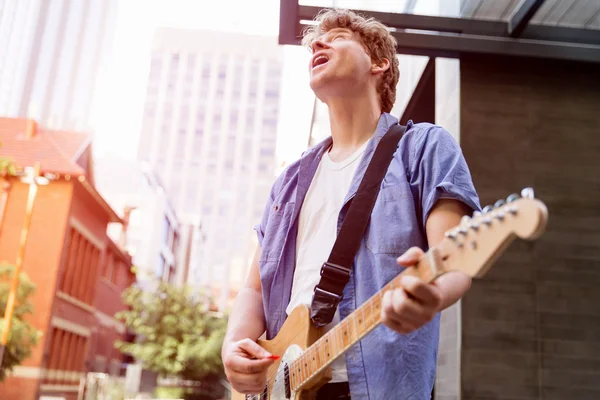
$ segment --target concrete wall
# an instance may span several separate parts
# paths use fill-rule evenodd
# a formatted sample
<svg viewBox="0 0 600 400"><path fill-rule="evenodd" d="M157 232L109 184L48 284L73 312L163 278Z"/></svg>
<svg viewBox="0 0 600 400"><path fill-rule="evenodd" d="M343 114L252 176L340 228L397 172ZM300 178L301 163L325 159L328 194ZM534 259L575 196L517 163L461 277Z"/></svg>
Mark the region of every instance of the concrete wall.
<svg viewBox="0 0 600 400"><path fill-rule="evenodd" d="M496 264L483 280L476 281L462 303L462 354L461 373L462 399L569 399L588 400L600 398L600 295L598 289L600 282L600 73L597 65L526 59L465 57L461 61L461 138L461 143L483 206L527 186L534 187L537 196L548 205L550 218L546 234L534 243L515 243Z"/></svg>

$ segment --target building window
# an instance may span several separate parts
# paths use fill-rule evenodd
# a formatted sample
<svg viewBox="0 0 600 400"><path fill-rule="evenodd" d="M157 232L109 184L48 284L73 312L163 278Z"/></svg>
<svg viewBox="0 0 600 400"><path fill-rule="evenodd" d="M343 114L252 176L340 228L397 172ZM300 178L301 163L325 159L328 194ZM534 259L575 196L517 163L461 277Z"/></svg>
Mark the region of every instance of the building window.
<svg viewBox="0 0 600 400"><path fill-rule="evenodd" d="M51 332L48 365L48 371L43 383L51 384L79 385L79 377L72 372L84 372L86 347L87 347L87 338L83 336L61 329L53 327Z"/></svg>
<svg viewBox="0 0 600 400"><path fill-rule="evenodd" d="M92 304L100 255L100 250L96 247L75 229L72 226L69 235L69 240L63 265L63 278L60 283L59 290L71 296L88 304Z"/></svg>

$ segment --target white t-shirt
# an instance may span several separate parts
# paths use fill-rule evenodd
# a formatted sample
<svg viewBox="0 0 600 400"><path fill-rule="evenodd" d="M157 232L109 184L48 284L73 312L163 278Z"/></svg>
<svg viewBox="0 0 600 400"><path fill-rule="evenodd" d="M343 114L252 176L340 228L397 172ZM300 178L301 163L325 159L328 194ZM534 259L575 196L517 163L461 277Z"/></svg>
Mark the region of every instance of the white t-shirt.
<svg viewBox="0 0 600 400"><path fill-rule="evenodd" d="M342 162L333 162L327 151L323 156L304 200L299 216L299 221L296 252L296 265L290 302L286 310L288 316L294 308L301 304L311 305L313 292L320 279L320 270L322 265L328 258L337 235L337 224L338 216L348 191L361 157L367 145L368 141L353 154ZM348 380L345 362L345 357L341 356L332 364L332 382L344 382ZM340 321L339 310L337 310L331 323L325 327L325 331L329 330Z"/></svg>

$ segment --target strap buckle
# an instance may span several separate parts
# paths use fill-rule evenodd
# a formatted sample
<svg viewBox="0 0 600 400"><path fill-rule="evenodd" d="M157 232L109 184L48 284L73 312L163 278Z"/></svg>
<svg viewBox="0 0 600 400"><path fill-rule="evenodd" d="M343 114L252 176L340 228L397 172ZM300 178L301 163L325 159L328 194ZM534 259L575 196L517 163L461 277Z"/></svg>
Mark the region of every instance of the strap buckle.
<svg viewBox="0 0 600 400"><path fill-rule="evenodd" d="M337 307L343 296L341 292L350 278L351 271L339 265L329 262L325 262L322 266L320 274L322 276L321 281L314 289L311 310L311 318L317 327L321 327L326 325L331 322L336 311ZM331 291L335 291L340 290L340 295Z"/></svg>
<svg viewBox="0 0 600 400"><path fill-rule="evenodd" d="M337 282L341 281L348 282L350 275L350 270L347 269L339 265L329 262L325 262L322 266L320 272L320 276L328 275L325 277Z"/></svg>

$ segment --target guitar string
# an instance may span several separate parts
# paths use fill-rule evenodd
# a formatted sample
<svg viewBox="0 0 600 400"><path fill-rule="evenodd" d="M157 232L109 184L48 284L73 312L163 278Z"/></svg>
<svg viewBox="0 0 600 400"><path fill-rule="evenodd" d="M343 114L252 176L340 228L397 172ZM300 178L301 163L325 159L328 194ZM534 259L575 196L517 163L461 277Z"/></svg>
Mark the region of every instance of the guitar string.
<svg viewBox="0 0 600 400"><path fill-rule="evenodd" d="M285 369L281 370L279 368L275 373L270 375L267 380L267 387L270 383L274 383L274 381L283 376L284 379L288 379L290 375L289 374L289 367L287 373ZM298 360L301 356L307 354L311 351L315 351L314 349L312 350L308 350L304 352L296 359L291 361L290 366L294 362ZM308 349L312 348L315 344L322 340L324 336L323 336L313 343ZM299 332L293 337L292 337L290 341L296 338L304 332ZM342 322L346 322L348 325L348 319L346 319ZM341 321L338 326L343 325ZM339 357L339 353L335 358ZM342 350L345 346L342 346ZM314 375L314 373L310 376ZM342 343L343 345L343 340ZM322 368L322 367L317 370Z"/></svg>
<svg viewBox="0 0 600 400"><path fill-rule="evenodd" d="M267 380L267 383L271 382L282 376L282 374L285 379L289 378L289 367L286 373L284 368L282 372L279 368L274 374L271 374ZM312 352L316 351L316 344L321 341L326 336L323 336L316 341L304 352L296 359L291 362L288 367L293 363L297 361L302 356ZM338 326L341 326L343 322L349 325L348 319L340 322ZM291 339L294 339L304 332L299 332ZM343 339L342 342L342 350L348 346L343 346ZM316 370L322 369L324 367L321 367ZM311 378L315 373L311 374ZM336 358L340 356L339 353ZM313 350L309 349L313 348ZM337 335L336 338L337 340Z"/></svg>
<svg viewBox="0 0 600 400"><path fill-rule="evenodd" d="M289 370L286 374L285 369L281 370L279 368L276 372L268 376L266 384L272 383L279 378L283 377L285 379L289 379ZM371 314L373 317L373 307L372 300L378 297L380 302L382 301L384 292L383 290L373 295L358 308L354 311L358 311L362 307L369 303L371 307ZM391 290L397 288L393 278L383 289ZM349 325L349 319L343 319L333 330L345 323ZM353 343L348 346L343 346L343 338L342 341L342 351L345 352L350 347L358 342ZM325 337L325 334L312 344L308 349L313 347ZM303 355L307 354L310 350L301 353L299 358L291 361L290 365L299 359ZM299 332L289 340L292 341L304 332ZM377 317L374 316L373 324L377 324ZM312 373L308 379L312 378L316 374ZM364 316L365 310L363 310L363 318ZM338 354L336 358L340 356L342 354ZM323 368L321 366L317 371ZM333 336L337 339L337 335ZM398 274L402 276L402 273ZM305 382L306 380L301 381Z"/></svg>
<svg viewBox="0 0 600 400"><path fill-rule="evenodd" d="M377 325L377 317L373 315L373 307L372 300L378 297L380 302L382 301L384 292L383 290L375 294L366 301L358 308L354 311L357 311L368 303L371 305L371 314L374 318L373 325ZM266 385L268 389L269 383L274 383L274 381L283 376L284 379L289 379L289 367L287 372L278 368L276 372L267 378ZM316 346L314 345L323 340L326 335L322 336L316 341L296 359L291 362L288 366L295 362L301 357L312 350L308 350ZM394 290L396 287L395 279L393 279L381 289ZM341 340L342 346L342 353L338 354L331 362L332 362L350 347L358 342L359 340L346 346L343 345L343 339ZM349 325L349 319L344 319L332 329L336 329L344 323ZM292 341L304 332L299 332L289 340ZM313 373L307 379L302 380L302 384L311 378L314 377L315 373ZM324 367L319 367L317 371L321 370ZM264 396L264 392L258 395L259 396ZM363 310L363 318L364 316L365 310ZM263 400L261 397L257 400ZM337 335L333 336L337 339ZM402 276L402 273L398 274ZM370 328L374 330L374 327ZM257 396L256 394L251 396Z"/></svg>
<svg viewBox="0 0 600 400"><path fill-rule="evenodd" d="M267 379L266 384L268 388L269 383L274 383L275 380L282 377L285 379L289 379L289 368L286 374L285 369L281 370L279 368L275 373L270 375ZM373 307L372 300L378 297L380 302L382 301L384 292L383 290L374 295L366 301L358 308L354 311L358 311L362 307L369 303L371 307L371 314L374 318L373 325L377 324L377 317L373 315ZM391 290L396 288L395 278L386 284L383 289ZM347 346L343 346L343 339L341 340L342 346L342 352L344 352L353 345L357 343L358 341ZM307 354L312 350L308 350L300 354L298 358L291 361L290 365L299 359L303 355ZM344 323L349 324L349 319L344 319L333 329L336 329ZM309 349L319 342L326 336L322 336L307 349ZM291 341L304 332L299 332L289 340ZM303 383L314 376L315 372L306 379L301 381ZM319 367L317 371L321 370L324 367ZM336 360L341 354L341 353L336 356ZM364 316L365 310L363 310L363 318ZM337 339L337 335L333 336Z"/></svg>
<svg viewBox="0 0 600 400"><path fill-rule="evenodd" d="M407 270L404 270L393 279L388 282L382 289L382 290L372 296L359 307L354 311L358 311L360 308L370 302L371 308L371 314L373 314L373 307L372 300L378 297L380 302L383 300L384 289L391 290L396 288L395 280ZM289 378L289 371L286 376L285 370L284 368L283 373L279 368L275 373L270 375L267 379L267 388L270 383L274 383L274 381L283 376L285 379ZM313 347L317 343L322 340L326 336L322 336L309 347L309 349ZM348 321L348 319L343 319L334 329L342 325L342 323ZM292 340L299 336L302 332L298 332L292 339ZM345 347L351 347L349 346L343 346L343 338L342 341L342 347L343 351L346 351ZM312 378L316 374L312 373L308 379ZM373 322L374 323L378 322L376 316ZM439 249L443 244L443 242L438 245ZM310 350L307 350L307 352L303 352L301 356L305 354ZM292 361L293 364L297 359ZM418 270L418 266L414 269ZM363 317L365 312L363 309ZM322 369L322 367L317 369L318 370ZM336 358L340 356L339 353ZM337 340L337 335L335 337ZM304 382L305 380L301 381Z"/></svg>
<svg viewBox="0 0 600 400"><path fill-rule="evenodd" d="M283 376L284 380L289 378L289 370L286 374L285 369L281 370L279 368L275 373L270 375L267 380L267 386ZM362 304L365 305L370 302L379 295L382 299L383 292L376 294ZM344 352L350 347L357 342L350 344L347 346L343 346L343 339L341 340L342 346L342 351ZM340 326L344 323L349 324L349 319L343 319L336 327L336 328ZM325 336L322 336L309 347L309 349L319 342L322 341ZM301 354L301 356L307 354L312 350L307 350ZM292 339L292 340L299 336L302 332L298 332ZM393 289L395 285L390 281L391 286L387 289ZM373 312L373 304L369 304L371 305L371 315ZM378 322L376 316L372 323ZM316 374L314 373L309 375L311 376L307 380L311 378ZM292 363L298 360L300 357L292 361ZM319 367L317 371L323 368L324 367ZM336 356L337 359L341 354L341 353ZM363 309L363 317L365 311ZM336 340L338 335L335 335ZM358 311L359 308L354 311ZM306 380L301 381L305 382ZM311 351L315 351L314 349Z"/></svg>

